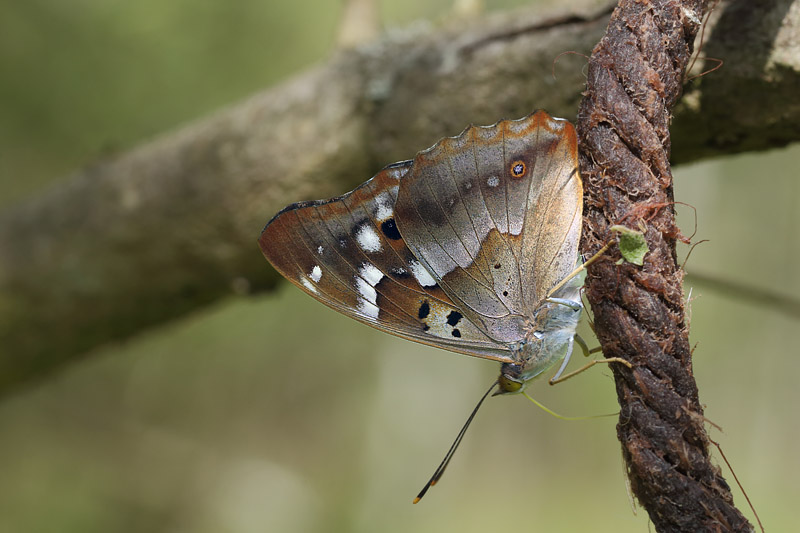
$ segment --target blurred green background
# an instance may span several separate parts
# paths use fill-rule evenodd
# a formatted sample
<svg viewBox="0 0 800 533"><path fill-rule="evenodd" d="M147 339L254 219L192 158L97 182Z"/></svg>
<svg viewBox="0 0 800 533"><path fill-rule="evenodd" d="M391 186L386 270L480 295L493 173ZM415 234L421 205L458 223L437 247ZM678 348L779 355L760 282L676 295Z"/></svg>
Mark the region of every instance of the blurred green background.
<svg viewBox="0 0 800 533"><path fill-rule="evenodd" d="M496 376L497 365L394 339L336 314L288 285L273 294L231 300L121 345L108 347L42 383L0 401L0 532L260 532L485 531L509 527L525 531L648 531L646 512L631 510L613 418L571 423L554 419L519 397L488 400L442 482L416 507L410 501L435 468L480 394ZM110 0L3 0L0 14L0 206L18 202L104 153L122 150L277 82L330 54L341 6L335 1L186 0L125 2ZM688 283L692 291L692 342L696 343L695 372L708 418L726 430L710 432L723 447L770 531L789 531L796 523L800 389L796 318ZM675 198L697 207L698 239L710 239L695 249L686 269L799 298L800 218L798 214L800 150L796 147L678 168ZM600 368L555 388L537 385L532 393L553 409L571 416L616 411L615 393L609 370ZM390 28L425 18L434 24L449 12L450 0L393 2L381 1L383 22ZM693 211L679 206L681 226L688 235L694 226ZM524 1L486 2L488 9L506 9ZM733 489L739 506L751 516L738 489Z"/></svg>

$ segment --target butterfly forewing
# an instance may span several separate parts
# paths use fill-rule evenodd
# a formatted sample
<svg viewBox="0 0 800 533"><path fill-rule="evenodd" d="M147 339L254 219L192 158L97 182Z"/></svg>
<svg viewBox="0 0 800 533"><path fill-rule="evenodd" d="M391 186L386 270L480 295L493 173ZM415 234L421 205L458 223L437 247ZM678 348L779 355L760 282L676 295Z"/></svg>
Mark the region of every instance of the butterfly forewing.
<svg viewBox="0 0 800 533"><path fill-rule="evenodd" d="M487 335L499 342L513 342L523 338L526 320L553 285L571 271L577 259L577 232L569 229L580 223L581 201L580 181L575 170L577 163L576 138L572 126L566 121L554 119L542 111L520 120L500 122L491 127L470 127L457 137L445 139L415 158L413 165L400 182L396 210L397 223L411 251L436 277L444 291L472 322L482 327ZM556 266L556 272L541 272L539 268Z"/></svg>
<svg viewBox="0 0 800 533"><path fill-rule="evenodd" d="M423 343L431 344L462 353L507 362L511 360L507 347L494 342L460 312L422 263L418 261L407 246L395 221L395 203L400 179L411 166L411 161L389 166L357 189L341 197L326 201L300 203L287 207L272 220L264 230L259 241L263 253L281 274L308 293L336 310L382 330Z"/></svg>

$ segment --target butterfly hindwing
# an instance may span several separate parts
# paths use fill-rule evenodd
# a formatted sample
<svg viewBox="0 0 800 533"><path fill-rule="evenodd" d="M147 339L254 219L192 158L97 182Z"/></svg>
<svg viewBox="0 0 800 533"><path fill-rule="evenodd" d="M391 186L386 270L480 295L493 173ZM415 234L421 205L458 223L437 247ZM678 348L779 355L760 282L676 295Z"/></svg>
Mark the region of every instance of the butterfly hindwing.
<svg viewBox="0 0 800 533"><path fill-rule="evenodd" d="M457 137L444 139L415 158L412 166L400 182L396 210L397 223L411 251L434 275L444 291L465 315L498 342L513 342L523 338L526 322L549 289L571 271L577 261L577 240L582 206L582 191L577 169L577 139L573 127L566 121L552 118L544 112L537 112L523 119L501 122L489 127L470 127Z"/></svg>
<svg viewBox="0 0 800 533"><path fill-rule="evenodd" d="M536 281L524 285L524 298L530 312L547 296L550 289L572 272L578 260L578 244L582 222L582 185L578 169L577 136L574 127L566 121L552 120L543 123L539 130L537 145L539 150L533 164L532 179L539 184L536 194L529 194L523 232L521 269L523 278Z"/></svg>
<svg viewBox="0 0 800 533"><path fill-rule="evenodd" d="M397 225L395 207L399 184L412 166L411 161L391 165L350 193L332 200L294 204L281 211L265 228L259 240L263 253L281 274L303 290L330 307L379 329L413 340L463 353L505 362L511 361L507 347L493 341L465 316L441 288L433 275L410 251Z"/></svg>

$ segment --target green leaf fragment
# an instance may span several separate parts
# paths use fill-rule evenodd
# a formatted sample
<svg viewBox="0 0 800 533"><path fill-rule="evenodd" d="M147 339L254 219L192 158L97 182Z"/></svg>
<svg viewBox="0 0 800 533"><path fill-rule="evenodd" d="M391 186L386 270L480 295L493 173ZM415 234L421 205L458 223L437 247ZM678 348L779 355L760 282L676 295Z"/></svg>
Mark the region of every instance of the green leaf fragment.
<svg viewBox="0 0 800 533"><path fill-rule="evenodd" d="M624 260L631 263L639 266L643 265L644 256L650 251L643 233L621 225L613 225L610 230L619 233L618 242L619 249Z"/></svg>

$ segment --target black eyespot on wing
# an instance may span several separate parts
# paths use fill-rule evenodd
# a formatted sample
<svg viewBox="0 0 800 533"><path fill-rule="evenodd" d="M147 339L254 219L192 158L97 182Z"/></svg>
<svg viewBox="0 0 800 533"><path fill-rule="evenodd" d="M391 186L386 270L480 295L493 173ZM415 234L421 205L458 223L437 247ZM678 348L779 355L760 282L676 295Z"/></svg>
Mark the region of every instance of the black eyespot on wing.
<svg viewBox="0 0 800 533"><path fill-rule="evenodd" d="M426 300L425 302L423 302L418 311L418 315L419 319L423 320L423 319L427 318L430 312L430 308L429 304Z"/></svg>
<svg viewBox="0 0 800 533"><path fill-rule="evenodd" d="M452 311L447 318L447 323L451 326L456 326L462 318L462 314L456 311ZM458 335L453 334L456 336L460 336L460 331ZM453 332L458 331L457 329Z"/></svg>
<svg viewBox="0 0 800 533"><path fill-rule="evenodd" d="M501 266L501 264L500 263L496 263L494 266L495 269L499 269Z"/></svg>
<svg viewBox="0 0 800 533"><path fill-rule="evenodd" d="M427 332L430 328L427 324L424 324L422 329Z"/></svg>
<svg viewBox="0 0 800 533"><path fill-rule="evenodd" d="M461 334L459 330L457 329L453 329L452 334L453 337L461 338Z"/></svg>
<svg viewBox="0 0 800 533"><path fill-rule="evenodd" d="M381 223L381 229L386 237L392 240L400 240L402 237L398 230L398 229L393 218L390 218Z"/></svg>

